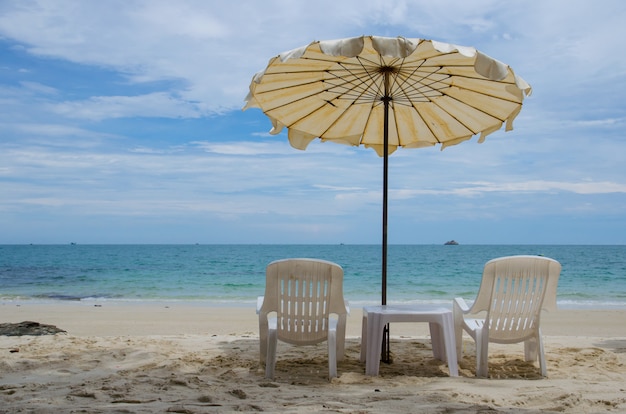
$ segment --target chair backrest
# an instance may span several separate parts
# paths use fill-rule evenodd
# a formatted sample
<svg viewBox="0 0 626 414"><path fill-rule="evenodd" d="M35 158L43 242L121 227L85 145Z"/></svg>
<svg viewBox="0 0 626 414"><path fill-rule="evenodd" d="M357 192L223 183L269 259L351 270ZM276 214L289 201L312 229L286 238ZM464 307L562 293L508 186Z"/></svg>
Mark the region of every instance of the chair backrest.
<svg viewBox="0 0 626 414"><path fill-rule="evenodd" d="M541 310L556 310L556 291L561 269L560 263L550 258L539 256L510 256L491 260L485 264L480 288L476 300L471 309L471 313L487 311L487 321L489 328L489 340L506 342L523 340L535 334L539 326Z"/></svg>
<svg viewBox="0 0 626 414"><path fill-rule="evenodd" d="M266 314L276 312L277 321L278 339L288 343L304 345L318 343L326 340L328 336L329 318L331 314L347 314L343 294L343 269L335 263L316 259L285 259L273 262L268 265L266 271L266 284L264 300L260 312Z"/></svg>

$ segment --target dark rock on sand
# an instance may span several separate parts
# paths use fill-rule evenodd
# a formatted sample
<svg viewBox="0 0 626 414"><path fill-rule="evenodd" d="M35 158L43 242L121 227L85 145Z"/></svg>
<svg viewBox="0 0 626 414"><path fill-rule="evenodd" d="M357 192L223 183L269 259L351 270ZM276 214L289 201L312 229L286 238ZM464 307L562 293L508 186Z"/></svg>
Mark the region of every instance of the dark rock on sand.
<svg viewBox="0 0 626 414"><path fill-rule="evenodd" d="M30 321L24 321L19 323L0 323L0 335L7 336L37 335L53 335L59 333L65 333L67 332L52 325L48 325Z"/></svg>

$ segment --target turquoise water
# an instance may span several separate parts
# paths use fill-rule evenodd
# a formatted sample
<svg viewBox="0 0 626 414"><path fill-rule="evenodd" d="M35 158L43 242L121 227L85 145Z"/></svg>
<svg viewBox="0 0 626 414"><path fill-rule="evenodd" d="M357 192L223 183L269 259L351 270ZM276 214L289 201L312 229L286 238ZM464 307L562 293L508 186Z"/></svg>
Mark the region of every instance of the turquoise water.
<svg viewBox="0 0 626 414"><path fill-rule="evenodd" d="M0 245L0 301L34 301L80 300L85 301L192 301L220 305L253 305L264 289L265 266L271 261L289 257L315 257L336 262L345 269L344 294L353 306L379 303L381 294L381 248L377 245ZM626 308L626 246L480 245L391 245L388 249L388 303L450 303L453 297L460 296L470 300L474 298L478 289L484 262L496 257L519 254L538 254L554 258L563 265L558 291L558 306L570 308Z"/></svg>

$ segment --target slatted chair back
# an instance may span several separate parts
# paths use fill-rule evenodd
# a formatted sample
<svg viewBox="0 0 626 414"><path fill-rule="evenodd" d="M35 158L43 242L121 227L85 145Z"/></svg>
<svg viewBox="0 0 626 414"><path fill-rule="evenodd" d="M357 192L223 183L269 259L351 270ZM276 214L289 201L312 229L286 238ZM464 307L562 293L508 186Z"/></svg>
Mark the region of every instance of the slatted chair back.
<svg viewBox="0 0 626 414"><path fill-rule="evenodd" d="M561 269L561 265L553 259L537 256L511 256L491 260L485 265L480 290L472 311L477 312L482 310L487 311L486 321L489 332L489 342L515 343L537 335L537 331L540 323L541 310L556 310L556 290Z"/></svg>
<svg viewBox="0 0 626 414"><path fill-rule="evenodd" d="M327 340L329 324L329 318L332 313L338 314L346 312L343 297L343 271L341 267L333 263L321 260L301 259L290 259L273 262L269 264L266 271L266 287L263 311L267 313L275 312L277 320L278 339L284 342L299 345L315 344Z"/></svg>

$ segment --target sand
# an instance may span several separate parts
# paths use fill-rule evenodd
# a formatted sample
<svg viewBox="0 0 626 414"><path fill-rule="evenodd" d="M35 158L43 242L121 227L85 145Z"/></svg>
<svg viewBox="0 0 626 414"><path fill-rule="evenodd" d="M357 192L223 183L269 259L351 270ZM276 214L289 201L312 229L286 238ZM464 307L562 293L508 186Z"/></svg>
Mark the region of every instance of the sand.
<svg viewBox="0 0 626 414"><path fill-rule="evenodd" d="M31 321L55 325L67 333L38 336L0 336L0 413L51 413L69 412L106 413L151 413L166 412L189 413L259 412L305 413L329 412L342 413L577 413L626 412L626 310L562 310L544 315L543 322L548 378L541 378L538 366L523 361L523 344L490 346L490 379L475 379L474 345L468 336L464 338L464 357L460 364L460 377L450 379L445 362L433 360L427 324L392 324L393 364L382 364L379 377L364 376L364 365L359 361L361 316L360 309L352 309L348 324L345 360L338 364L339 377L328 382L326 346L296 347L280 343L275 380L267 380L258 361L258 321L253 307L215 307L174 303L137 305L104 302L100 305L81 303L60 303L0 302L0 323Z"/></svg>

